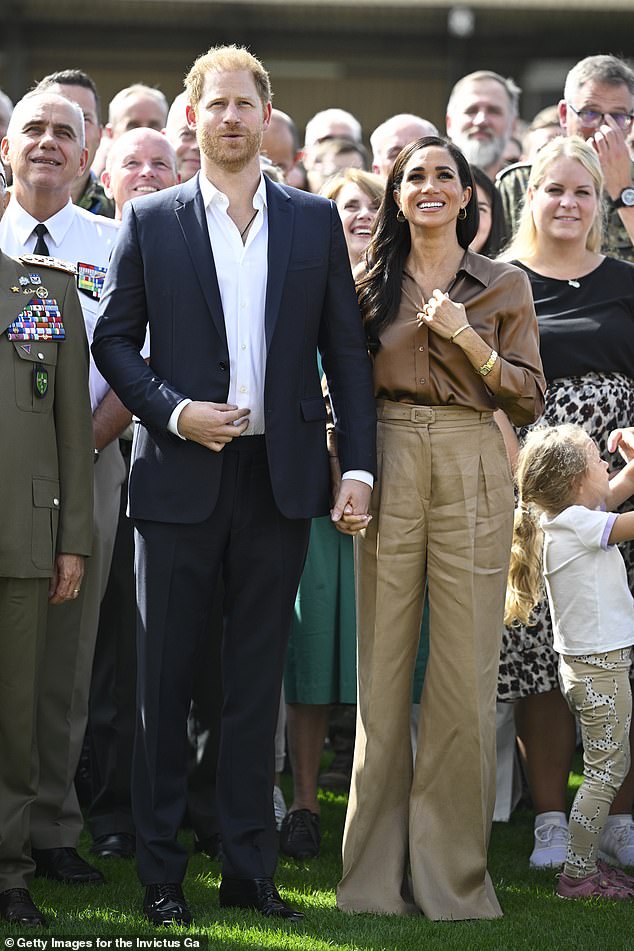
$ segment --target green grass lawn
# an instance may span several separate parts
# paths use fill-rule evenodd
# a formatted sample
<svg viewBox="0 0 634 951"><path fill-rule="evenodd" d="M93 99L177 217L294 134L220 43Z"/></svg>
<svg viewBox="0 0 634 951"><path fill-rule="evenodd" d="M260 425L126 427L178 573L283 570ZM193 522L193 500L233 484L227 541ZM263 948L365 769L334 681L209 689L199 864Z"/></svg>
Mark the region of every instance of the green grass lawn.
<svg viewBox="0 0 634 951"><path fill-rule="evenodd" d="M284 896L307 915L300 925L271 923L254 913L218 909L219 865L199 855L192 856L184 887L196 922L192 927L157 931L143 920L140 911L142 892L131 861L105 860L97 863L107 877L106 886L64 886L40 880L32 882L33 897L50 919L50 929L37 935L70 936L100 936L114 939L118 936L168 937L172 934L207 939L209 948L236 951L251 949L291 949L295 951L454 951L537 949L547 951L619 951L634 948L634 903L565 902L554 895L555 873L530 871L527 864L532 844L532 815L523 809L515 812L510 823L494 825L489 866L505 916L495 921L448 922L434 923L420 917L405 918L342 914L336 909L334 891L340 872L340 844L345 812L345 799L341 796L322 794L322 856L314 861L299 863L281 858L276 879ZM5 926L0 928L0 948L19 949L18 936L27 936L27 931ZM571 793L580 780L576 774L571 775ZM83 839L82 852L87 855L88 839ZM16 939L13 946L6 943L7 936Z"/></svg>

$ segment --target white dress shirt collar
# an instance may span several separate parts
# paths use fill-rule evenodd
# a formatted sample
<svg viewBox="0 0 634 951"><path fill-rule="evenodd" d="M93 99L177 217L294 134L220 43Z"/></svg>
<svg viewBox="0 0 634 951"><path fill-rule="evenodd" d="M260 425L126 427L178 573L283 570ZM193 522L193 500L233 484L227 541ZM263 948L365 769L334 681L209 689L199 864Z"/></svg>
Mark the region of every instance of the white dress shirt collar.
<svg viewBox="0 0 634 951"><path fill-rule="evenodd" d="M47 244L52 255L56 256L50 242L57 247L62 244L72 224L75 211L72 201L69 199L68 203L58 212L44 221L51 240L45 238ZM17 238L22 245L26 246L30 236L36 226L40 221L27 212L13 195L6 213L11 212L11 224ZM32 243L34 248L37 239L33 234Z"/></svg>
<svg viewBox="0 0 634 951"><path fill-rule="evenodd" d="M199 174L199 185L205 208L208 209L213 203L222 207L228 207L229 201L228 197L215 186L201 171ZM253 198L253 207L258 210L268 205L267 200L266 185L263 174L261 174L259 183Z"/></svg>

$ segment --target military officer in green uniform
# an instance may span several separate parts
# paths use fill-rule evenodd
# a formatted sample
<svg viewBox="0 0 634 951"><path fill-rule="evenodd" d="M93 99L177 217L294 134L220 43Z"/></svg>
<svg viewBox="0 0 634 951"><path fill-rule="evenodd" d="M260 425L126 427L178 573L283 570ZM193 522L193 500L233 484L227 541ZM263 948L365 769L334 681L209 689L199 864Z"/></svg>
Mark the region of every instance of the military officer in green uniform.
<svg viewBox="0 0 634 951"><path fill-rule="evenodd" d="M634 172L626 141L632 127L634 112L634 73L625 62L612 55L588 56L575 65L567 75L564 90L564 97L558 105L562 135L578 135L592 143L597 152L605 179L604 196L607 214L602 251L609 255L634 262ZM511 233L515 230L525 195L531 167L529 163L519 163L508 167L498 174L496 182L502 198L506 220Z"/></svg>
<svg viewBox="0 0 634 951"><path fill-rule="evenodd" d="M32 901L26 886L35 866L30 853L30 806L37 792L37 759L34 754L38 681L42 661L48 604L58 604L79 597L85 556L91 553L93 513L93 437L88 382L88 353L86 335L72 266L26 254L19 262L0 252L0 483L2 487L2 529L0 533L0 917L12 923L31 926L44 925L44 918Z"/></svg>

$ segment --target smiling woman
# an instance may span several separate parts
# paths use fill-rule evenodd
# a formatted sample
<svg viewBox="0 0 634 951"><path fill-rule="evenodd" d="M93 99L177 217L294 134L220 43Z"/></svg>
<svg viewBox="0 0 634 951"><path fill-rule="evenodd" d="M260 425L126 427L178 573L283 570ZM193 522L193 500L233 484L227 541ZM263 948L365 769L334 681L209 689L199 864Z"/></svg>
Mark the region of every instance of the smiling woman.
<svg viewBox="0 0 634 951"><path fill-rule="evenodd" d="M436 136L421 138L402 150L389 174L367 255L367 271L358 276L357 290L373 360L378 420L378 475L370 506L372 518L357 547L358 715L353 774L343 847L343 877L338 889L338 906L345 911L407 914L421 910L430 919L494 918L502 914L487 872L487 851L495 794L495 685L512 523L513 502L510 469L492 411L503 406L514 421L531 422L541 410L543 382L538 351L537 328L527 279L516 268L486 259L468 250L478 228L477 202L469 164L454 145ZM419 640L426 583L430 607L430 655L422 698L417 757L413 765L409 731L412 679Z"/></svg>
<svg viewBox="0 0 634 951"><path fill-rule="evenodd" d="M377 175L358 168L349 168L330 180L321 190L321 194L335 201L342 223L352 269L359 264L370 241L373 225L380 206L384 188L382 179Z"/></svg>

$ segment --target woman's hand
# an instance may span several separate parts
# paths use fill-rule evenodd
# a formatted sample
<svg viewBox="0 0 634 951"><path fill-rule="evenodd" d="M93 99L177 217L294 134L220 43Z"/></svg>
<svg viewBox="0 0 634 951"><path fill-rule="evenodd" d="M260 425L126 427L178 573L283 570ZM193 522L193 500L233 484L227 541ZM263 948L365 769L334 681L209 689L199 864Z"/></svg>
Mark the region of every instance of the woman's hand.
<svg viewBox="0 0 634 951"><path fill-rule="evenodd" d="M444 339L449 339L468 324L465 308L463 304L452 301L449 296L436 288L427 302L417 316L420 325L427 324L432 331Z"/></svg>

